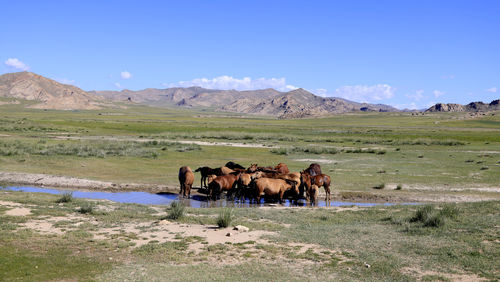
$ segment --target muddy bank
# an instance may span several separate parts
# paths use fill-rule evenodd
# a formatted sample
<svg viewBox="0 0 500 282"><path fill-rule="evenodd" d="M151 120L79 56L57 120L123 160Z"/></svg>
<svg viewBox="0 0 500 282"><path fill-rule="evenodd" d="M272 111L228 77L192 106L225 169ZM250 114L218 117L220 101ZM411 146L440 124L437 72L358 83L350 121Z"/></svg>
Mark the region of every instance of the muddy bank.
<svg viewBox="0 0 500 282"><path fill-rule="evenodd" d="M78 188L82 189L114 192L125 191L143 191L152 193L167 192L178 192L178 188L172 186L152 184L130 183L117 183L102 181L85 179L65 176L60 176L44 174L37 174L13 172L4 172L0 171L0 182L5 184L26 185L60 188L71 188L73 189Z"/></svg>

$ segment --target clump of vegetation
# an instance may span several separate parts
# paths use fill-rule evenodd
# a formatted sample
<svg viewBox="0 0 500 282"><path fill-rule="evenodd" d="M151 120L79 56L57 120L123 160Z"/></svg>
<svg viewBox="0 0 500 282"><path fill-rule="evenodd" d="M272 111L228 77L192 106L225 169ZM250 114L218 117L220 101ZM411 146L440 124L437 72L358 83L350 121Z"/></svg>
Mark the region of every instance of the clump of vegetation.
<svg viewBox="0 0 500 282"><path fill-rule="evenodd" d="M339 151L335 148L327 147L288 147L284 148L280 147L281 148L275 148L270 150L271 153L281 155L288 155L294 153L298 153L317 154L337 154L338 152Z"/></svg>
<svg viewBox="0 0 500 282"><path fill-rule="evenodd" d="M413 217L410 218L409 222L417 223L421 223L425 227L441 227L445 225L445 218L456 218L461 211L454 205L446 205L440 210L435 209L435 207L431 205L425 205L425 206L418 208Z"/></svg>
<svg viewBox="0 0 500 282"><path fill-rule="evenodd" d="M385 183L382 183L373 187L375 189L384 189L385 187Z"/></svg>
<svg viewBox="0 0 500 282"><path fill-rule="evenodd" d="M59 199L56 200L56 203L68 203L73 201L73 193L71 192L64 192Z"/></svg>
<svg viewBox="0 0 500 282"><path fill-rule="evenodd" d="M398 184L395 190L402 190L402 184Z"/></svg>
<svg viewBox="0 0 500 282"><path fill-rule="evenodd" d="M79 212L83 214L88 214L92 213L94 207L91 203L87 202L84 202L80 207Z"/></svg>
<svg viewBox="0 0 500 282"><path fill-rule="evenodd" d="M457 218L460 213L460 209L457 205L453 204L446 204L448 205L444 205L442 209L441 208L440 213L446 217L454 219Z"/></svg>
<svg viewBox="0 0 500 282"><path fill-rule="evenodd" d="M222 208L220 212L219 213L216 224L221 228L229 227L233 219L234 214L232 208L229 208L225 207L227 208Z"/></svg>
<svg viewBox="0 0 500 282"><path fill-rule="evenodd" d="M365 149L358 148L354 149L348 149L342 150L342 152L347 153L363 153L376 154L383 155L381 154L386 154L386 152L385 150L381 150L371 149L373 148Z"/></svg>
<svg viewBox="0 0 500 282"><path fill-rule="evenodd" d="M484 166L479 169L481 170L487 170L490 168L486 166Z"/></svg>
<svg viewBox="0 0 500 282"><path fill-rule="evenodd" d="M175 150L178 152L195 151L199 151L201 150L201 146L194 144L185 144L185 145L180 147Z"/></svg>
<svg viewBox="0 0 500 282"><path fill-rule="evenodd" d="M171 203L169 208L168 210L168 214L167 218L172 220L176 220L184 216L185 209L185 205L181 202L177 201L175 201Z"/></svg>
<svg viewBox="0 0 500 282"><path fill-rule="evenodd" d="M147 148L151 146L142 142L121 141L119 142L113 141L78 141L52 142L49 144L46 142L26 142L0 141L0 156L15 156L30 155L53 156L60 155L65 156L92 157L103 158L117 156L126 156L146 158L157 158L158 154L155 148Z"/></svg>

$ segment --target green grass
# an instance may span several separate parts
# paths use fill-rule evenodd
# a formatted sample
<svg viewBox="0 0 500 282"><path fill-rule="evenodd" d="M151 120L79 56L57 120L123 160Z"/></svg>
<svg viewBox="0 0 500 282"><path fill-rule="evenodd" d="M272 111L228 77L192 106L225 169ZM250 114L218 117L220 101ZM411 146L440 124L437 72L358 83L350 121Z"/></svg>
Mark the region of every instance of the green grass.
<svg viewBox="0 0 500 282"><path fill-rule="evenodd" d="M221 208L221 209L217 218L216 222L218 226L218 227L223 228L229 227L231 223L233 220L234 215L233 210L233 208L229 208L225 207L227 208Z"/></svg>
<svg viewBox="0 0 500 282"><path fill-rule="evenodd" d="M183 217L185 212L185 207L184 203L177 201L175 201L171 203L169 209L167 210L168 214L166 218L173 220L177 220Z"/></svg>
<svg viewBox="0 0 500 282"><path fill-rule="evenodd" d="M155 224L161 216L149 206L99 202L95 205L108 207L103 211L95 210L90 214L78 214L78 218L59 222L58 227L67 229L64 234L41 234L22 227L25 222L44 218L53 214L71 216L83 202L76 201L61 205L54 205L57 195L17 192L6 192L1 195L3 201L17 202L31 209L33 213L25 217L6 216L5 209L0 209L0 280L115 280L134 279L161 280L168 276L170 280L178 280L203 277L218 281L250 279L255 280L269 279L282 280L419 280L431 279L436 271L442 279L449 279L455 275L469 275L469 279L483 278L489 280L500 279L498 257L500 253L497 228L500 224L500 201L451 204L438 204L430 206L382 206L357 210L343 209L336 211L330 208L293 208L277 209L243 208L233 209L235 223L247 225L253 230L259 229L277 232L265 237L269 243L251 241L238 244L205 244L204 238L176 234L175 239L163 243L153 240L137 248L128 240L141 237L144 232L163 228ZM119 229L128 224L142 226L141 232L131 233L123 231L104 240L94 240L90 234L111 226ZM213 226L221 208L186 209L187 217L201 218ZM445 225L425 226L425 220L436 214L445 219ZM304 243L314 245L300 253L288 243ZM200 254L191 253L189 246L201 243ZM213 265L212 260L219 261L221 265ZM365 268L364 263L370 264L372 268Z"/></svg>
<svg viewBox="0 0 500 282"><path fill-rule="evenodd" d="M18 105L1 106L4 114L0 116L0 134L9 135L0 137L0 162L2 170L62 175L123 183L165 184L176 187L178 168L182 165L219 167L231 160L247 166L254 162L264 166L285 162L293 172L303 170L315 159L325 160L321 163L324 172L332 176L337 190L366 191L378 183L404 184L406 193L410 193L412 186L443 187L494 187L500 180L500 115L486 116L472 120L461 120L461 113L413 115L409 113L360 113L312 119L286 120L249 116L226 113L216 113L198 110L161 109L134 105L127 110L113 109L102 111L45 111L22 108ZM185 140L195 141L234 142L250 144L264 144L263 148L249 148L218 146L204 146L178 143ZM85 140L56 140L54 136L91 139ZM387 171L383 175L377 171Z"/></svg>

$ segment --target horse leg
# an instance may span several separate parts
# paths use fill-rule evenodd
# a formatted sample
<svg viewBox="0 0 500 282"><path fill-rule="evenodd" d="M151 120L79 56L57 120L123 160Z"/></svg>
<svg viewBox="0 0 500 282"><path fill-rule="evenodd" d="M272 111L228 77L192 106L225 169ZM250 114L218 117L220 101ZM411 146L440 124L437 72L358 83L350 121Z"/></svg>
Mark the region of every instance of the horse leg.
<svg viewBox="0 0 500 282"><path fill-rule="evenodd" d="M329 184L328 186L325 182L324 186L326 194L325 201L326 201L330 202L331 198Z"/></svg>
<svg viewBox="0 0 500 282"><path fill-rule="evenodd" d="M279 194L279 203L282 204L284 193L284 192L282 189Z"/></svg>

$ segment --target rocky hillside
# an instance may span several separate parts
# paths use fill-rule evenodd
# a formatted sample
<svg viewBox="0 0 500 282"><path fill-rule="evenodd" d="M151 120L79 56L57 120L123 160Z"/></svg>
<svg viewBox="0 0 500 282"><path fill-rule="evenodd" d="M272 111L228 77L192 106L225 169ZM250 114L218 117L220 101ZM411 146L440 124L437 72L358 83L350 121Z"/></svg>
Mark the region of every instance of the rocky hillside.
<svg viewBox="0 0 500 282"><path fill-rule="evenodd" d="M0 75L0 97L13 98L17 100L28 100L36 102L30 106L34 108L67 110L84 109L97 109L114 105L110 102L129 102L149 105L157 107L185 107L208 108L213 110L274 116L281 118L299 118L360 111L398 111L397 109L387 105L358 103L338 98L326 98L317 96L303 89L298 89L287 92L281 92L274 89L267 89L246 91L205 89L200 87L157 89L150 88L137 91L126 90L120 91L91 91L87 92L74 86L59 83L55 81L30 72L21 72Z"/></svg>
<svg viewBox="0 0 500 282"><path fill-rule="evenodd" d="M481 102L472 102L466 105L456 104L452 104L438 103L426 110L426 112L470 112L487 111L491 111L500 110L500 100L497 99L488 104Z"/></svg>
<svg viewBox="0 0 500 282"><path fill-rule="evenodd" d="M20 72L16 73L8 73L0 76L0 97L24 100L35 101L36 103L30 106L31 108L69 110L82 109L98 109L106 105L104 99L88 93L77 87L70 85L62 84L55 81L30 72Z"/></svg>
<svg viewBox="0 0 500 282"><path fill-rule="evenodd" d="M267 89L250 91L220 90L207 89L199 87L191 87L187 88L178 88L156 89L152 88L136 91L125 90L119 91L93 91L89 92L113 101L129 101L152 105L165 105L191 107L208 107L217 108L234 102L238 100L247 98L268 99L280 94L281 93L273 89Z"/></svg>
<svg viewBox="0 0 500 282"><path fill-rule="evenodd" d="M287 92L280 92L274 89L267 89L247 91L225 90L212 90L199 87L190 87L188 88L148 89L137 91L124 90L122 91L95 91L91 92L102 97L116 101L129 101L154 105L164 105L188 107L208 107L220 111L224 111L276 116L282 118L296 118L359 111L399 111L391 106L358 103L338 98L325 98L317 96L303 89L299 89Z"/></svg>

